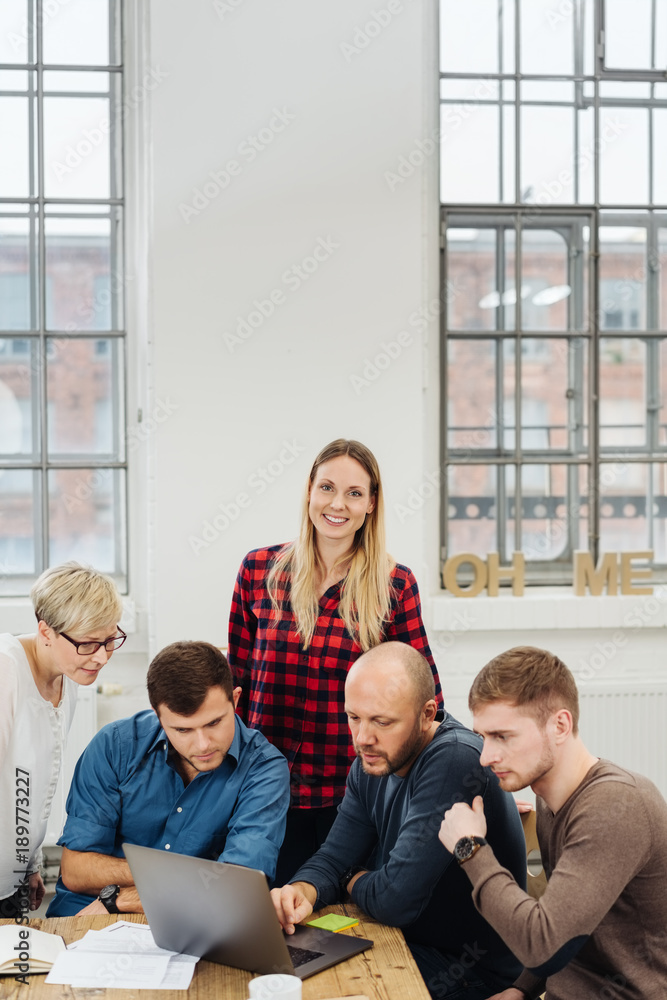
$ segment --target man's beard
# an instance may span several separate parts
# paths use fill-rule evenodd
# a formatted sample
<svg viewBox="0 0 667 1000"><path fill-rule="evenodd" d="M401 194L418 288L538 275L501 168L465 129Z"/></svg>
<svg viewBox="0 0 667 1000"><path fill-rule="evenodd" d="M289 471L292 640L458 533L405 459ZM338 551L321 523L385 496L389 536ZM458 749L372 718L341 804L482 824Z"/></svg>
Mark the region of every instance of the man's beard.
<svg viewBox="0 0 667 1000"><path fill-rule="evenodd" d="M394 757L390 759L387 755L370 747L359 748L355 743L355 749L364 771L372 776L381 777L390 775L400 770L415 758L421 752L423 740L420 720L418 717L412 732L399 749ZM365 751L385 760L386 764L384 769L379 773L367 769L361 753Z"/></svg>

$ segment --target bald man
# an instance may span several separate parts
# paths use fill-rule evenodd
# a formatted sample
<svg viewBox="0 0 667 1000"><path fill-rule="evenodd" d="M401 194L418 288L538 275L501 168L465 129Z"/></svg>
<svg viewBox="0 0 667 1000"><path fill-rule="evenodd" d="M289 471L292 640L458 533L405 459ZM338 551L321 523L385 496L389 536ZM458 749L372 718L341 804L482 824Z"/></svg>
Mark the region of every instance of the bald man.
<svg viewBox="0 0 667 1000"><path fill-rule="evenodd" d="M316 908L349 898L377 920L402 929L432 997L442 1000L482 1000L512 984L520 966L498 935L480 916L473 905L469 881L452 854L439 842L438 833L444 803L470 802L480 794L488 820L488 839L501 863L525 886L526 866L525 840L514 799L501 789L495 776L479 762L482 740L448 714L438 716L432 673L427 662L413 647L389 641L363 654L349 670L345 688L345 706L357 756L350 769L345 796L324 846L295 874L293 882L271 892L279 919L288 934Z"/></svg>

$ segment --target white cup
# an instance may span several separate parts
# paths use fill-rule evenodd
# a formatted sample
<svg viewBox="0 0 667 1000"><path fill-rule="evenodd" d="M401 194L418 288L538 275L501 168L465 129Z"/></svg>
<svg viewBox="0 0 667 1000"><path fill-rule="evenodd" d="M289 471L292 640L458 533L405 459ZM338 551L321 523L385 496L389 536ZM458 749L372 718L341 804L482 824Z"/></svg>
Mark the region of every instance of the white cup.
<svg viewBox="0 0 667 1000"><path fill-rule="evenodd" d="M298 977L285 974L273 974L253 978L249 983L249 1000L301 1000L302 994L302 983Z"/></svg>

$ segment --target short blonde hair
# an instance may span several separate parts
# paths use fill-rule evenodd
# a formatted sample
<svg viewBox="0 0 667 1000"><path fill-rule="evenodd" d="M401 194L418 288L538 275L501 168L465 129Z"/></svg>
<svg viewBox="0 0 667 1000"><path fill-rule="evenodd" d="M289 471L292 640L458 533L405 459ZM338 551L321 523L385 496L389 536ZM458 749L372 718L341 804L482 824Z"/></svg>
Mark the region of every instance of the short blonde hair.
<svg viewBox="0 0 667 1000"><path fill-rule="evenodd" d="M87 566L71 561L59 566L49 568L43 572L32 587L30 595L38 622L43 621L57 632L73 632L82 636L92 631L118 622L122 615L122 601L113 579Z"/></svg>
<svg viewBox="0 0 667 1000"><path fill-rule="evenodd" d="M578 734L579 712L578 693L575 680L570 670L555 654L536 647L518 646L496 656L482 669L473 682L469 695L469 708L473 715L478 708L497 701L506 701L533 716L540 727L544 728L549 717L562 708L569 710L572 716L574 736Z"/></svg>

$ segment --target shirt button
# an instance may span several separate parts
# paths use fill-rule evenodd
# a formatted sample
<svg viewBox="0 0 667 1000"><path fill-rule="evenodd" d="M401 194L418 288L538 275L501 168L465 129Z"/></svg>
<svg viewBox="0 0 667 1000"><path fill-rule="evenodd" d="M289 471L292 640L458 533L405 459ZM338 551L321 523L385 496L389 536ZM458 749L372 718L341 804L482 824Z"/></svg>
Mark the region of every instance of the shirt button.
<svg viewBox="0 0 667 1000"><path fill-rule="evenodd" d="M177 807L177 812L180 813L182 812L182 807Z"/></svg>
<svg viewBox="0 0 667 1000"><path fill-rule="evenodd" d="M166 844L165 847L166 850L169 850L170 848L170 844Z"/></svg>

